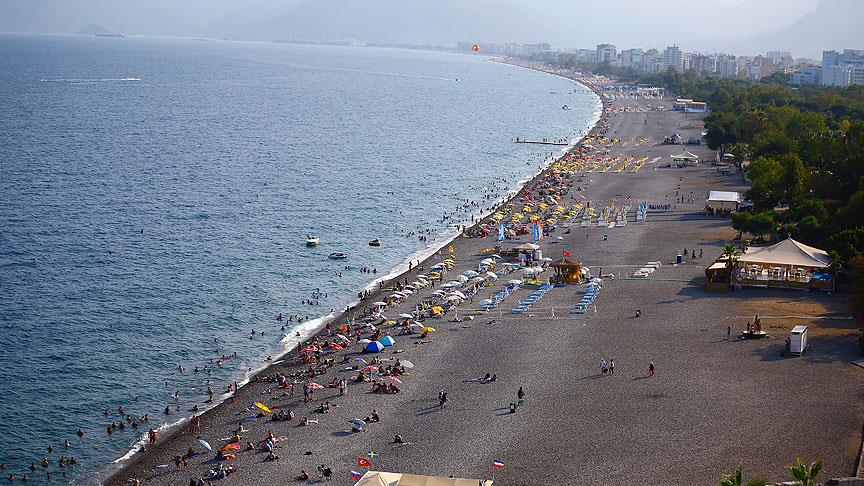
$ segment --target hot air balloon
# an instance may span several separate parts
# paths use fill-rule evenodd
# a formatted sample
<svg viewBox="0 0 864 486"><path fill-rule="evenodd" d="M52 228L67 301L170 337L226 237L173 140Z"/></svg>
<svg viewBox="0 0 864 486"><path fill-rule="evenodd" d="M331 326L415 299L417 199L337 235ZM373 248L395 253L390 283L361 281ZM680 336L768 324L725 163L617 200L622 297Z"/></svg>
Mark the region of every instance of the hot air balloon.
<svg viewBox="0 0 864 486"><path fill-rule="evenodd" d="M480 49L480 45L476 44L475 43L472 47L472 51L474 52L478 52Z"/></svg>

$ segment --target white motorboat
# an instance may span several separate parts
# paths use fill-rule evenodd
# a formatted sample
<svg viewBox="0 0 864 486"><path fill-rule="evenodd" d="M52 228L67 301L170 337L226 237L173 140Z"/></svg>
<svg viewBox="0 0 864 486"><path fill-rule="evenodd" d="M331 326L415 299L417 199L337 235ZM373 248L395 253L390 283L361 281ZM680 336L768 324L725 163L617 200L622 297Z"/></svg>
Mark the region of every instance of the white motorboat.
<svg viewBox="0 0 864 486"><path fill-rule="evenodd" d="M306 246L311 247L317 246L319 243L319 239L317 236L311 235L307 235L306 244Z"/></svg>

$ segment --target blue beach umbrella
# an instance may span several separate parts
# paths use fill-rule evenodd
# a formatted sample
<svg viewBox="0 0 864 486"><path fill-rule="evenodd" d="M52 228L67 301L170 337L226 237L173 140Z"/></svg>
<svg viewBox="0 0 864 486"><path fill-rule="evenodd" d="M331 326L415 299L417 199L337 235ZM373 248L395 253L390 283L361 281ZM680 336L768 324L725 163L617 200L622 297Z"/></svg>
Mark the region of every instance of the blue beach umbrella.
<svg viewBox="0 0 864 486"><path fill-rule="evenodd" d="M397 342L391 336L387 335L380 339L379 342L385 346L392 346Z"/></svg>
<svg viewBox="0 0 864 486"><path fill-rule="evenodd" d="M373 341L369 343L368 343L364 349L364 352L373 353L377 353L383 350L384 346L381 342L377 341Z"/></svg>

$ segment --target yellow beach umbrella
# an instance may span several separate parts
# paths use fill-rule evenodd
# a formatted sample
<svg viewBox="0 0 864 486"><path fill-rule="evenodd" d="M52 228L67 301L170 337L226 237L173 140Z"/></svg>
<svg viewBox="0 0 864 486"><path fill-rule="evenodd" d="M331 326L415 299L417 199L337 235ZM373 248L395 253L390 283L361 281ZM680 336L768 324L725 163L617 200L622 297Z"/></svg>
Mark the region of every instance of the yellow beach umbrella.
<svg viewBox="0 0 864 486"><path fill-rule="evenodd" d="M437 330L436 328L428 326L421 328L421 332L433 332Z"/></svg>
<svg viewBox="0 0 864 486"><path fill-rule="evenodd" d="M272 413L271 409L270 409L265 405L259 402L255 402L254 405L261 410L267 413Z"/></svg>

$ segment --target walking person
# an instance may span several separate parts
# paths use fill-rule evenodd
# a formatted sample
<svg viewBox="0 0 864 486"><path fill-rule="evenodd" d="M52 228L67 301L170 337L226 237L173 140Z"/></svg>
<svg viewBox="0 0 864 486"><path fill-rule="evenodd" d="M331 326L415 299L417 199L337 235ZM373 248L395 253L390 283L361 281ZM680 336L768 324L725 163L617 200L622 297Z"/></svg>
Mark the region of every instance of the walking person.
<svg viewBox="0 0 864 486"><path fill-rule="evenodd" d="M610 359L609 366L609 371L610 375L614 375L614 369L615 365L614 363L614 359Z"/></svg>
<svg viewBox="0 0 864 486"><path fill-rule="evenodd" d="M732 334L732 328L731 324L727 326L726 331L726 337L727 341L731 340Z"/></svg>
<svg viewBox="0 0 864 486"><path fill-rule="evenodd" d="M521 406L524 405L524 399L526 394L523 388L523 387L520 386L517 392L517 406Z"/></svg>
<svg viewBox="0 0 864 486"><path fill-rule="evenodd" d="M652 360L649 364L649 376L652 377L655 375L655 365Z"/></svg>
<svg viewBox="0 0 864 486"><path fill-rule="evenodd" d="M447 393L442 390L439 393L439 409L443 409L446 408L447 401L448 401Z"/></svg>
<svg viewBox="0 0 864 486"><path fill-rule="evenodd" d="M604 358L601 358L600 363L600 369L602 374L604 374L608 371L606 362Z"/></svg>

